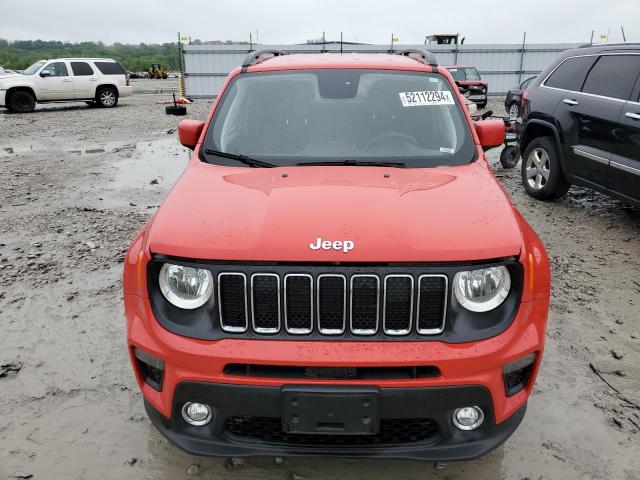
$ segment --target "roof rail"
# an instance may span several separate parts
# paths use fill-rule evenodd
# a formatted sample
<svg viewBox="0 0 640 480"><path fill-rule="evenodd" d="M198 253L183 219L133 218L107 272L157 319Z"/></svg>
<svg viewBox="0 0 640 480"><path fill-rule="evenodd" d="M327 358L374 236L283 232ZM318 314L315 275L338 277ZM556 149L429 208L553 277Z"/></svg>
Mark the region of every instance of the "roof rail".
<svg viewBox="0 0 640 480"><path fill-rule="evenodd" d="M270 49L264 49L249 53L245 58L241 66L244 68L254 65L267 57L275 57L289 54L287 52L282 50Z"/></svg>
<svg viewBox="0 0 640 480"><path fill-rule="evenodd" d="M590 43L578 46L577 48L582 48L601 47L605 47L614 46L612 47L628 46L632 48L637 48L640 44L640 43L636 42L618 42L616 43Z"/></svg>
<svg viewBox="0 0 640 480"><path fill-rule="evenodd" d="M429 65L433 67L437 67L438 63L436 58L434 54L430 51L422 49L405 49L394 53L412 58L422 63Z"/></svg>

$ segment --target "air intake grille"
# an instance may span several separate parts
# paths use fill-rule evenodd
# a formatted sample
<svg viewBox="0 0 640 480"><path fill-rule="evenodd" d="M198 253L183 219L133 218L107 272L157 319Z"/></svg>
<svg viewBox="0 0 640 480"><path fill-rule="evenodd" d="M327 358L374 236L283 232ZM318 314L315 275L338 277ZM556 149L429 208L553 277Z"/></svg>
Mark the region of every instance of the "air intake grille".
<svg viewBox="0 0 640 480"><path fill-rule="evenodd" d="M436 421L428 418L418 419L381 419L379 433L372 435L337 435L315 434L294 434L284 432L282 428L282 419L278 417L237 416L226 419L226 432L234 436L262 441L273 444L288 444L308 446L358 446L387 445L413 443L424 441L434 438L438 433L438 425Z"/></svg>
<svg viewBox="0 0 640 480"><path fill-rule="evenodd" d="M254 274L251 278L252 306L251 310L254 330L259 333L277 333L280 329L280 299L279 276L275 274L267 273L263 274Z"/></svg>
<svg viewBox="0 0 640 480"><path fill-rule="evenodd" d="M351 279L351 331L356 334L369 335L377 333L379 318L379 298L380 282L378 277L374 275L353 275Z"/></svg>
<svg viewBox="0 0 640 480"><path fill-rule="evenodd" d="M285 309L286 331L295 334L309 334L313 329L313 278L307 274L290 274L285 276Z"/></svg>
<svg viewBox="0 0 640 480"><path fill-rule="evenodd" d="M246 295L246 275L238 273L220 273L218 277L218 300L220 321L223 330L231 332L243 332L247 330L248 322Z"/></svg>
<svg viewBox="0 0 640 480"><path fill-rule="evenodd" d="M392 335L404 335L409 333L411 329L413 308L413 278L409 275L389 275L385 279L384 318L384 327L385 333Z"/></svg>
<svg viewBox="0 0 640 480"><path fill-rule="evenodd" d="M345 304L346 296L346 280L344 276L340 275L319 275L318 280L318 324L320 332L326 334L339 334L344 333L345 328L346 312Z"/></svg>
<svg viewBox="0 0 640 480"><path fill-rule="evenodd" d="M260 335L287 335L298 336L315 334L353 337L382 336L386 337L416 335L435 335L443 332L447 308L448 279L444 274L371 273L359 271L351 274L335 273L314 273L312 266L310 273L296 272L220 272L217 276L217 296L214 300L217 305L221 329L229 333L244 333Z"/></svg>
<svg viewBox="0 0 640 480"><path fill-rule="evenodd" d="M424 275L419 278L418 297L417 328L419 333L426 334L434 334L439 333L443 330L445 317L447 294L447 277L442 275ZM444 290L445 295L441 294Z"/></svg>

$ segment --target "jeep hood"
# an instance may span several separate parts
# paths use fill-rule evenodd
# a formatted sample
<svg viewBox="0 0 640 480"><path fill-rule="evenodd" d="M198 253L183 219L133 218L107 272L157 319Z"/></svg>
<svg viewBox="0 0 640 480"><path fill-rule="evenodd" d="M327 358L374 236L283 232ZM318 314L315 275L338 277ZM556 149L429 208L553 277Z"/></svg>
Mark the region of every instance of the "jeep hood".
<svg viewBox="0 0 640 480"><path fill-rule="evenodd" d="M417 169L399 169L375 167L321 166L274 168L233 168L216 166L200 162L191 162L154 217L148 236L148 245L152 253L196 259L254 261L292 261L397 262L464 261L490 259L518 255L521 248L521 233L512 205L495 178L482 162L456 167ZM346 254L343 249L311 250L310 245L318 240L354 241L354 248Z"/></svg>

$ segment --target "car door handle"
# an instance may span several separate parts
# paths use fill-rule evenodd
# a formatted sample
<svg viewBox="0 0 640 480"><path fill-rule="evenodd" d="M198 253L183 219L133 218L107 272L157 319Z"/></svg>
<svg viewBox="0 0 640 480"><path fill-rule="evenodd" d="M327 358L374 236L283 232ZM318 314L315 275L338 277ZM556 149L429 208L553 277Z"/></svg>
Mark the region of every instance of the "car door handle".
<svg viewBox="0 0 640 480"><path fill-rule="evenodd" d="M97 81L97 78L93 77L89 79L91 80L89 81Z"/></svg>
<svg viewBox="0 0 640 480"><path fill-rule="evenodd" d="M640 120L640 114L631 112L626 112L625 115L627 117L637 121Z"/></svg>
<svg viewBox="0 0 640 480"><path fill-rule="evenodd" d="M573 99L569 99L565 98L564 100L563 98L563 103L564 103L568 105L573 106L578 105L579 102Z"/></svg>
<svg viewBox="0 0 640 480"><path fill-rule="evenodd" d="M71 79L64 79L61 81L66 82L71 82Z"/></svg>

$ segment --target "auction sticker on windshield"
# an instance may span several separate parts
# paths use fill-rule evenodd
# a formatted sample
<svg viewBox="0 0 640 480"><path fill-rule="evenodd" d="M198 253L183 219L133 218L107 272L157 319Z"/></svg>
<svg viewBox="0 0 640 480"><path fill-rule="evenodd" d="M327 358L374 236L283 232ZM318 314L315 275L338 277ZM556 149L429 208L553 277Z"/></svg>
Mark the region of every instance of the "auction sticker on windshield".
<svg viewBox="0 0 640 480"><path fill-rule="evenodd" d="M413 92L399 92L399 94L403 107L418 106L447 105L453 105L454 103L453 97L451 91L417 91Z"/></svg>

